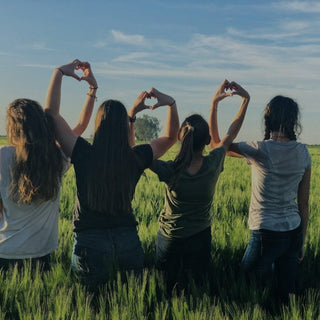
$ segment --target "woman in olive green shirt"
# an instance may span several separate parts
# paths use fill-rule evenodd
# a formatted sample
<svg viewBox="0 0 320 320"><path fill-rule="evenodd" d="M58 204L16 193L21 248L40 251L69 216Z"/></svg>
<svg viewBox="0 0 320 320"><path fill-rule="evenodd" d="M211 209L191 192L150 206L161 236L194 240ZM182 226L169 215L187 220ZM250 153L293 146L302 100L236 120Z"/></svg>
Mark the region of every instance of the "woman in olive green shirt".
<svg viewBox="0 0 320 320"><path fill-rule="evenodd" d="M169 290L177 282L184 282L185 271L190 272L197 283L210 269L211 263L211 229L212 219L210 211L215 190L215 186L219 176L223 169L223 165L226 152L238 133L242 124L250 98L248 93L237 83L224 80L213 97L211 106L209 124L198 114L191 115L184 120L181 126L178 138L181 143L181 148L174 161L154 161L152 169L158 176L160 181L165 181L165 206L159 218L159 229L157 237L157 266L166 274ZM217 126L214 115L217 111L219 101L231 95L238 95L242 97L242 102L239 110L231 124L228 132L218 145L211 144L211 135L215 133L212 127ZM205 157L203 153L207 144L213 150Z"/></svg>

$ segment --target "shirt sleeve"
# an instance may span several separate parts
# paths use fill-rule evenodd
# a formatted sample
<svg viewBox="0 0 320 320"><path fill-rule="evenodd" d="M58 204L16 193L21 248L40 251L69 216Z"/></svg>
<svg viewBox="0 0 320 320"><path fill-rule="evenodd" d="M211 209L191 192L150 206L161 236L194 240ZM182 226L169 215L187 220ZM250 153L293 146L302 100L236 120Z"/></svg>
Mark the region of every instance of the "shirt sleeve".
<svg viewBox="0 0 320 320"><path fill-rule="evenodd" d="M311 158L310 154L307 148L307 146L305 146L306 154L306 170L312 169L311 168L312 165Z"/></svg>
<svg viewBox="0 0 320 320"><path fill-rule="evenodd" d="M87 156L88 151L90 150L91 144L83 138L79 136L77 139L77 140L73 149L71 159L71 163L75 164L82 160L83 158Z"/></svg>
<svg viewBox="0 0 320 320"><path fill-rule="evenodd" d="M210 151L210 152L208 156L209 159L212 159L212 165L217 166L215 167L220 168L220 172L222 172L224 169L224 163L226 152L224 148L223 147L219 147Z"/></svg>
<svg viewBox="0 0 320 320"><path fill-rule="evenodd" d="M238 143L238 146L242 154L246 159L248 164L252 164L252 162L257 161L259 162L264 156L262 151L261 150L258 142L256 141L254 142L242 142Z"/></svg>
<svg viewBox="0 0 320 320"><path fill-rule="evenodd" d="M141 144L143 145L138 145L132 148L136 156L138 156L139 160L140 160L139 163L142 167L143 170L150 167L152 163L153 159L153 152L151 147L150 144Z"/></svg>
<svg viewBox="0 0 320 320"><path fill-rule="evenodd" d="M62 175L63 175L68 171L71 166L70 158L68 158L62 150L61 148L60 150L62 157L62 165L63 163Z"/></svg>
<svg viewBox="0 0 320 320"><path fill-rule="evenodd" d="M154 161L154 172L158 175L159 181L162 181L168 183L171 179L174 173L173 165L173 161L167 161L158 160Z"/></svg>

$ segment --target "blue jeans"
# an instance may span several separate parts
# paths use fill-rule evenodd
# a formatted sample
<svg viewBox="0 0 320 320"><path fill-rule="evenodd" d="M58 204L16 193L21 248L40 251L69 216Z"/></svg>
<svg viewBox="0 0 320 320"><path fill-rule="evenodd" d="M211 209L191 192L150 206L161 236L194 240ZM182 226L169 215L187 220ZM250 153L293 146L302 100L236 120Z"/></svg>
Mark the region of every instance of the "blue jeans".
<svg viewBox="0 0 320 320"><path fill-rule="evenodd" d="M172 239L164 236L159 230L157 236L156 250L157 258L157 267L164 272L169 290L177 283L184 287L187 283L189 274L197 284L207 277L212 270L211 249L211 229L210 227L188 238L176 239Z"/></svg>
<svg viewBox="0 0 320 320"><path fill-rule="evenodd" d="M105 283L114 276L116 271L132 271L136 274L142 273L143 267L144 254L137 232L136 227L120 227L111 229L92 229L81 231L76 234L72 256L72 268L83 284L89 287L89 289L96 290L98 286Z"/></svg>
<svg viewBox="0 0 320 320"><path fill-rule="evenodd" d="M302 229L300 225L297 229L285 232L280 232L265 230L251 230L251 237L242 260L241 267L244 272L251 278L257 279L260 284L265 285L269 282L274 271L276 279L276 296L283 302L288 302L289 294L295 293L295 282L296 272L299 254L301 250L303 241Z"/></svg>

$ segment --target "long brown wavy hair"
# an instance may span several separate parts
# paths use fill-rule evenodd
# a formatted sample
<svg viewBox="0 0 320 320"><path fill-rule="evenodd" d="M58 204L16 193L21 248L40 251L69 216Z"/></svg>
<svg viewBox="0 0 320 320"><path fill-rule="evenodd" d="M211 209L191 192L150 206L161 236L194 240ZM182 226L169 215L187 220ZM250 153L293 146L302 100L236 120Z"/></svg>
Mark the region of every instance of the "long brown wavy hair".
<svg viewBox="0 0 320 320"><path fill-rule="evenodd" d="M297 135L301 134L300 114L298 105L293 99L279 95L271 99L266 108L264 113L265 133L264 140L270 139L271 132L280 132L286 137L291 140L297 140Z"/></svg>
<svg viewBox="0 0 320 320"><path fill-rule="evenodd" d="M61 153L56 143L52 119L45 114L41 106L35 101L28 99L16 99L7 107L7 134L10 141L15 147L15 152L12 170L12 180L9 189L11 198L18 203L24 203L29 204L37 200L42 200L46 201L57 197L61 180L62 166L62 158Z"/></svg>
<svg viewBox="0 0 320 320"><path fill-rule="evenodd" d="M185 119L181 125L178 136L179 140L181 143L181 147L174 161L173 165L175 172L169 184L169 188L172 189L175 187L181 175L190 165L194 154L202 150L210 141L209 127L207 122L201 115L197 114L193 114Z"/></svg>
<svg viewBox="0 0 320 320"><path fill-rule="evenodd" d="M131 213L131 202L133 195L133 172L137 164L134 153L129 143L129 132L127 111L122 103L116 100L107 100L101 104L97 112L95 123L95 130L91 154L90 153L91 164L87 177L87 193L89 206L94 210L112 215L119 213Z"/></svg>

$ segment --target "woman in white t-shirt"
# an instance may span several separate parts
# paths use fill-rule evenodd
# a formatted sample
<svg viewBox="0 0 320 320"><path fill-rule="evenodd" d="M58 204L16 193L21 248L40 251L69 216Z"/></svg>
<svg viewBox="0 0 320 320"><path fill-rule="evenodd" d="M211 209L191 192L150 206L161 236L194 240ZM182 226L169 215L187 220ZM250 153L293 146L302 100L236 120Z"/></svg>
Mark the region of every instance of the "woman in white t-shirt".
<svg viewBox="0 0 320 320"><path fill-rule="evenodd" d="M50 265L50 253L58 247L58 219L60 187L62 174L69 168L69 162L65 159L56 143L52 121L50 116L46 115L43 109L36 101L28 99L16 99L7 107L7 135L11 145L0 147L0 269L7 269L11 265L17 264L21 267L25 260L31 260L31 264L35 265L39 262L44 270L49 269ZM95 101L90 94L86 100L78 122L73 131L80 134L87 128ZM87 76L85 80L93 87L98 87L89 65L84 63L80 66Z"/></svg>
<svg viewBox="0 0 320 320"><path fill-rule="evenodd" d="M247 161L252 167L252 191L249 215L249 227L251 231L251 237L242 261L241 267L251 279L253 277L263 284L267 284L274 267L276 278L276 295L283 302L288 302L289 294L295 293L295 280L297 263L303 259L309 212L309 193L311 170L311 159L306 145L295 141L300 130L299 113L299 108L296 102L290 98L276 95L268 104L264 111L265 136L263 141L243 142L231 145L229 150L239 156L245 157Z"/></svg>

